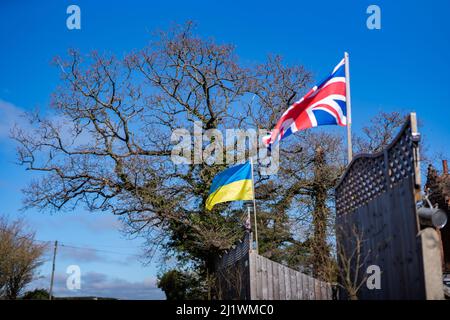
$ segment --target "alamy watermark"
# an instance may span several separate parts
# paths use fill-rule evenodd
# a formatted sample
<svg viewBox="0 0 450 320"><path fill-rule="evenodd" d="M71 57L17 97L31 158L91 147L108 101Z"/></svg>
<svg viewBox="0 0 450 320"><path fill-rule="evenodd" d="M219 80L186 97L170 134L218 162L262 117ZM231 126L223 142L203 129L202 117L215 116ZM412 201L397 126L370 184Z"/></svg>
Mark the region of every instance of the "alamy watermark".
<svg viewBox="0 0 450 320"><path fill-rule="evenodd" d="M366 281L366 285L369 290L373 290L377 289L377 290L381 289L381 270L379 266L377 265L370 265L369 267L368 265L366 272L369 276L368 276Z"/></svg>
<svg viewBox="0 0 450 320"><path fill-rule="evenodd" d="M381 28L381 10L379 6L377 5L371 5L367 7L366 13L369 14L369 15L366 21L366 25L369 30L380 30Z"/></svg>
<svg viewBox="0 0 450 320"><path fill-rule="evenodd" d="M277 144L269 151L261 139L268 134L268 130L258 129L260 130L250 129L227 129L223 132L217 129L209 129L204 131L201 122L195 122L193 131L184 128L180 128L173 131L171 137L171 142L174 146L171 153L171 159L173 163L178 165L189 164L197 164L206 163L207 165L222 164L226 164L230 165L244 162L248 157L252 157L258 164L259 173L262 175L272 175L277 173L279 166L279 149Z"/></svg>
<svg viewBox="0 0 450 320"><path fill-rule="evenodd" d="M81 288L81 268L77 265L69 265L66 270L66 273L69 275L66 280L66 288L71 291L80 290Z"/></svg>
<svg viewBox="0 0 450 320"><path fill-rule="evenodd" d="M81 10L79 6L77 5L71 5L67 7L66 12L69 15L66 20L66 25L69 30L80 30L81 28Z"/></svg>

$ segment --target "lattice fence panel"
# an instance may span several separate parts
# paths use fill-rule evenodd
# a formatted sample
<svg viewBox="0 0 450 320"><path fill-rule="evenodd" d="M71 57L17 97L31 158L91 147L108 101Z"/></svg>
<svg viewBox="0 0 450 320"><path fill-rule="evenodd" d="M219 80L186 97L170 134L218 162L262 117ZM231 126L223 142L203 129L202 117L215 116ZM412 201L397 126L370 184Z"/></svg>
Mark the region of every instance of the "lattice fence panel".
<svg viewBox="0 0 450 320"><path fill-rule="evenodd" d="M341 215L352 211L360 207L391 188L396 184L406 178L416 175L418 180L418 136L416 125L415 114L412 113L393 142L386 148L382 151L374 154L361 154L355 157L336 187L336 205L337 215Z"/></svg>

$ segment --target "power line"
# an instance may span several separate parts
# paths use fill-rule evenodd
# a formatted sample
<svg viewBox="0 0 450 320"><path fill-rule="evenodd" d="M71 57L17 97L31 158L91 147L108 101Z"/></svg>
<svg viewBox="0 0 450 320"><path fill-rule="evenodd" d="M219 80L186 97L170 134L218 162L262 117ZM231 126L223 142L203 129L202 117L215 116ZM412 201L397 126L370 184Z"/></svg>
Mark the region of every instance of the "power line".
<svg viewBox="0 0 450 320"><path fill-rule="evenodd" d="M70 244L72 243L62 242L58 241L59 245L63 247L71 248L75 249L86 250L95 251L105 253L122 255L126 256L130 256L139 255L136 253L131 253L121 252L109 250L105 250L94 247L89 247L78 245ZM17 237L19 239L27 239L32 241L33 242L39 242L49 244L53 243L54 241L47 240L33 239L31 240L29 236L20 236L13 232L5 228L0 227L0 231L6 232Z"/></svg>
<svg viewBox="0 0 450 320"><path fill-rule="evenodd" d="M93 247L89 245L84 243L82 244L77 244L65 242L67 245L80 246L84 247L101 248L109 248L126 249L133 249L133 247L127 246L108 245L104 244L96 244L95 247Z"/></svg>
<svg viewBox="0 0 450 320"><path fill-rule="evenodd" d="M60 246L68 248L78 249L87 250L105 253L116 254L120 255L129 256L137 255L139 254L133 253L129 253L113 251L105 250L89 247L85 247L70 245L69 244L61 243Z"/></svg>

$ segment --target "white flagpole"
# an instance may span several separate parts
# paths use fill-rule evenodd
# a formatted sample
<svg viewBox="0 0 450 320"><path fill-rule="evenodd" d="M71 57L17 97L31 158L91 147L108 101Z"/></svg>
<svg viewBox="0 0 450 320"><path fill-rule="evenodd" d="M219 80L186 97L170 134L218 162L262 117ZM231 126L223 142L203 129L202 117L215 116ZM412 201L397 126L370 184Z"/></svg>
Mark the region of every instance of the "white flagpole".
<svg viewBox="0 0 450 320"><path fill-rule="evenodd" d="M352 145L351 126L352 122L351 117L351 102L350 81L349 60L349 55L346 51L344 54L345 64L346 89L346 98L347 120L347 136L348 158L348 163L350 163L352 159L353 155L352 150Z"/></svg>
<svg viewBox="0 0 450 320"><path fill-rule="evenodd" d="M256 211L255 191L254 177L254 174L253 161L251 157L250 158L251 169L252 177L252 190L253 198L254 216L255 234L256 253L258 254L259 253L258 238L257 226Z"/></svg>

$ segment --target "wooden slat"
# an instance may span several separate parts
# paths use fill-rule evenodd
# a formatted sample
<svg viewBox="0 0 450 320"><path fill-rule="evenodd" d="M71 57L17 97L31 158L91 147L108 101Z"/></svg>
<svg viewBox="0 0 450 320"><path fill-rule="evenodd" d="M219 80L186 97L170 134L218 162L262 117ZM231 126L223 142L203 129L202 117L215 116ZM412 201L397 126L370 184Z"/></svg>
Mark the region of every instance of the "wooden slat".
<svg viewBox="0 0 450 320"><path fill-rule="evenodd" d="M320 281L316 279L314 279L314 290L315 298L313 299L318 300L322 299L321 298L321 292L320 285Z"/></svg>
<svg viewBox="0 0 450 320"><path fill-rule="evenodd" d="M383 249L379 254L385 259L385 269L383 269L383 277L386 282L386 286L381 288L384 292L383 297L386 299L391 299L395 297L394 292L394 288L392 288L395 283L395 274L392 274L393 270L392 269L394 259L392 253L392 247L395 245L392 238L390 229L391 223L391 219L390 214L386 214L386 210L389 208L385 205L390 201L389 193L385 192L387 193L382 194L377 202L378 210L383 213L381 219L383 222L382 236L384 240L385 245ZM366 292L367 299L369 299L371 293ZM365 289L364 287L361 291L364 293ZM363 214L363 207L360 214Z"/></svg>
<svg viewBox="0 0 450 320"><path fill-rule="evenodd" d="M397 285L396 295L398 299L406 299L409 294L407 291L408 283L407 285L406 273L405 246L405 232L408 232L407 227L405 229L405 225L408 226L407 220L407 215L404 211L404 200L402 186L398 185L390 191L390 203L389 207L391 214L391 230L395 245L393 246L394 252L393 251L395 262L395 270ZM395 233L392 228L396 229Z"/></svg>
<svg viewBox="0 0 450 320"><path fill-rule="evenodd" d="M324 300L325 294L324 286L322 282L323 281L317 281L318 291L318 293L316 297L316 300Z"/></svg>
<svg viewBox="0 0 450 320"><path fill-rule="evenodd" d="M267 259L267 276L268 288L267 286L268 292L268 300L273 300L274 298L274 292L273 284L274 280L273 273L273 268L274 262L271 262L273 261Z"/></svg>
<svg viewBox="0 0 450 320"><path fill-rule="evenodd" d="M250 299L252 300L256 300L257 298L257 279L256 260L256 253L251 252L249 256L250 277Z"/></svg>
<svg viewBox="0 0 450 320"><path fill-rule="evenodd" d="M289 268L290 277L291 285L291 299L294 300L299 300L298 296L297 283L296 273L298 273L294 270Z"/></svg>
<svg viewBox="0 0 450 320"><path fill-rule="evenodd" d="M279 265L278 263L274 263L272 264L273 276L273 290L274 294L273 295L275 300L280 300L280 292L279 273Z"/></svg>
<svg viewBox="0 0 450 320"><path fill-rule="evenodd" d="M309 300L315 300L315 289L314 278L310 277L308 277L308 281L309 295Z"/></svg>
<svg viewBox="0 0 450 320"><path fill-rule="evenodd" d="M332 300L333 298L332 288L331 284L327 283L326 286L326 292L327 292L326 296L326 300Z"/></svg>
<svg viewBox="0 0 450 320"><path fill-rule="evenodd" d="M286 288L285 284L284 267L280 264L278 265L279 279L280 296L280 300L286 300Z"/></svg>
<svg viewBox="0 0 450 320"><path fill-rule="evenodd" d="M377 264L383 271L385 267L385 262L384 257L380 257L379 252L383 247L383 245L386 239L383 238L383 230L384 228L382 216L383 214L379 207L379 202L373 200L369 202L370 214L374 224L374 232L372 237L372 241L370 247L372 251L370 253L370 264ZM374 299L381 299L380 290L376 290L373 294ZM384 277L381 277L381 285L383 289L383 285Z"/></svg>
<svg viewBox="0 0 450 320"><path fill-rule="evenodd" d="M264 259L261 259L262 280L262 298L263 300L267 300L268 298L268 285L267 266L267 259L263 258Z"/></svg>
<svg viewBox="0 0 450 320"><path fill-rule="evenodd" d="M291 284L290 280L289 269L283 266L283 270L285 279L285 286L286 296L286 300L290 300L292 299L291 290Z"/></svg>
<svg viewBox="0 0 450 320"><path fill-rule="evenodd" d="M301 274L302 284L302 300L309 300L309 285L308 276L304 274Z"/></svg>
<svg viewBox="0 0 450 320"><path fill-rule="evenodd" d="M298 300L303 300L303 295L302 278L302 274L299 272L297 272L296 275L297 290L297 294Z"/></svg>
<svg viewBox="0 0 450 320"><path fill-rule="evenodd" d="M262 293L262 274L261 263L262 257L258 255L256 255L256 260L257 278L256 276L257 282L257 292L256 297L257 295L257 300L261 300L263 296Z"/></svg>

